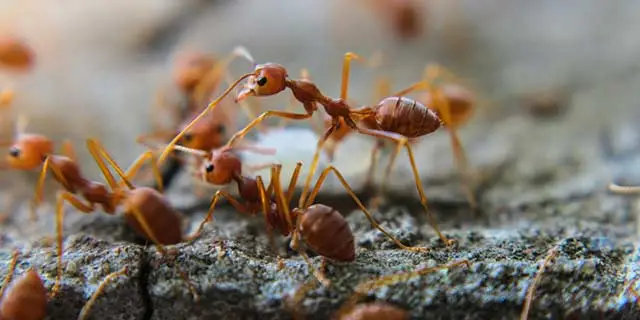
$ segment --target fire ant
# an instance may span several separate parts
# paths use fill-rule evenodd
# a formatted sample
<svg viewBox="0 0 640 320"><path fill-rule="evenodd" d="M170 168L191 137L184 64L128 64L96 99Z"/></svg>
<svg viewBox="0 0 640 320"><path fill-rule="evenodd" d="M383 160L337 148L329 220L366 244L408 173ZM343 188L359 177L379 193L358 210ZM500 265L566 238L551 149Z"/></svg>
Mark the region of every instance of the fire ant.
<svg viewBox="0 0 640 320"><path fill-rule="evenodd" d="M441 270L454 268L463 265L469 268L471 263L467 260L461 260L447 264L431 267L424 267L414 271L404 272L383 276L376 279L365 281L356 286L355 292L334 315L334 319L342 320L353 319L388 319L393 320L410 319L410 315L408 311L386 302L377 301L369 303L357 304L358 300L367 295L372 291L378 288L395 284L395 283L407 281L413 278L418 277ZM302 319L297 308L303 299L306 293L315 286L315 281L309 281L296 290L290 302L293 308L295 319Z"/></svg>
<svg viewBox="0 0 640 320"><path fill-rule="evenodd" d="M105 213L113 215L120 204L124 207L124 216L128 224L138 233L154 243L158 250L164 257L168 254L164 246L176 244L185 241L189 241L195 237L182 238L181 223L181 214L171 207L161 193L152 188L146 187L137 188L128 180L146 160L151 160L156 174L156 179L160 180L159 172L155 164L153 152L146 152L137 159L125 173L98 142L93 139L87 139L87 146L112 191L108 190L104 184L89 180L83 176L76 162L64 156L50 155L46 156L36 193L36 200L40 194L44 179L49 168L58 182L66 189L58 194L56 208L56 225L58 256L58 272L53 291L59 291L62 272L63 238L63 218L65 201L81 212L88 214L95 212L99 204ZM178 271L197 301L198 296L185 273L176 265ZM121 184L117 183L107 166L107 162L115 170L122 180Z"/></svg>
<svg viewBox="0 0 640 320"><path fill-rule="evenodd" d="M256 65L253 72L242 75L221 95L210 103L208 107L178 134L169 144L159 157L160 164L175 144L191 127L211 110L242 81L248 78L248 82L236 97L237 102L249 96L269 96L277 94L289 88L298 101L302 103L306 112L302 114L271 110L264 112L232 137L226 145L229 146L246 135L252 128L270 116L280 117L296 120L310 119L320 103L333 120L333 125L327 130L318 142L314 158L304 185L304 190L308 190L319 161L320 152L323 148L325 142L340 124L342 118L343 123L359 133L396 142L397 147L391 161L391 166L404 145L407 150L420 200L427 214L430 224L444 243L450 245L454 243L442 234L428 209L427 203L411 147L408 143L409 139L426 135L438 129L443 122L434 111L414 100L396 95L382 99L376 106L351 109L347 102L348 82L351 60L365 60L351 51L344 55L340 98L335 99L323 95L318 87L311 81L289 79L287 71L284 66L274 63ZM400 92L405 94L411 91L430 87L429 83L423 80ZM364 128L356 125L356 120L375 122L376 129ZM300 198L299 207L304 203L307 196L304 192ZM388 176L382 184L386 184Z"/></svg>
<svg viewBox="0 0 640 320"><path fill-rule="evenodd" d="M44 320L46 316L47 303L49 298L47 291L41 278L37 271L33 268L29 268L25 273L16 280L12 282L12 278L16 268L19 252L15 249L13 255L7 275L5 277L0 293L0 318L5 319L38 320ZM83 308L78 319L82 320L86 318L90 309L108 282L119 276L127 274L129 268L125 267L123 269L109 274L102 280L97 289Z"/></svg>
<svg viewBox="0 0 640 320"><path fill-rule="evenodd" d="M212 220L214 209L220 198L224 198L241 213L257 214L261 211L270 230L275 228L283 236L292 236L291 247L298 252L313 269L307 256L299 247L300 237L310 249L323 257L323 266L327 259L344 262L355 261L355 249L353 233L343 216L335 209L325 205L313 203L323 183L330 173L334 173L350 196L366 216L372 225L402 249L417 252L424 252L428 249L421 247L408 247L379 225L358 198L340 172L335 167L330 166L323 170L305 202L297 208L290 209L290 205L302 166L301 162L297 163L287 188L283 190L280 179L282 166L278 164L271 165L271 177L267 188L261 176L254 178L242 176L241 159L231 152L231 146L206 155L207 161L203 165L203 179L212 184L227 184L235 182L238 188L242 203L223 190L218 190L213 198L207 215L194 234L199 234L207 222ZM174 145L173 148L203 156L201 152ZM322 283L328 283L322 274L315 274Z"/></svg>

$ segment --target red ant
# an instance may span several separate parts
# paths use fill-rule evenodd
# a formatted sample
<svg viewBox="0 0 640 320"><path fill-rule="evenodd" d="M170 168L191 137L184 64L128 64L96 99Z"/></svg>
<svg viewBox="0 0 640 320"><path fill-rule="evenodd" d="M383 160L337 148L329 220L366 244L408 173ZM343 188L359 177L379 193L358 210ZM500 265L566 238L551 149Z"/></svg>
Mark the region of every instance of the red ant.
<svg viewBox="0 0 640 320"><path fill-rule="evenodd" d="M378 288L395 284L395 283L407 281L413 278L418 277L441 270L454 268L463 265L469 268L471 263L467 260L460 260L449 264L430 267L424 267L414 271L404 272L384 276L363 282L356 286L355 292L334 315L334 319L342 320L353 319L382 319L397 320L410 319L410 315L408 311L386 302L379 301L361 304L357 304L358 300L372 291ZM307 292L315 287L315 281L310 281L301 286L295 293L291 302L294 312L294 318L301 319L300 313L296 310Z"/></svg>
<svg viewBox="0 0 640 320"><path fill-rule="evenodd" d="M45 320L47 311L48 293L40 276L34 268L30 268L19 278L12 282L12 278L16 268L19 252L15 249L7 275L5 277L0 294L0 318L5 319L36 320ZM86 319L89 311L95 301L106 285L108 283L118 276L127 274L129 268L125 267L108 275L102 280L97 289L82 309L79 319Z"/></svg>
<svg viewBox="0 0 640 320"><path fill-rule="evenodd" d="M228 142L227 146L233 145L235 141L243 137L255 126L268 117L273 116L296 120L310 119L320 103L333 120L333 124L318 142L316 152L304 185L304 190L309 190L309 186L318 164L320 153L325 142L338 127L341 121L355 131L381 139L388 139L397 143L397 148L391 159L391 167L402 146L406 147L421 203L427 213L431 225L444 243L450 245L455 241L449 240L441 233L428 209L427 202L415 162L412 149L407 140L428 134L438 129L443 121L435 112L414 100L396 95L382 99L376 106L351 109L347 102L348 82L351 60L364 60L353 52L345 53L343 66L340 98L336 99L323 95L318 87L310 81L289 79L287 70L282 65L271 63L257 65L252 72L241 76L221 95L217 98L179 134L173 139L159 157L159 162L163 161L172 147L192 126L210 110L214 109L223 98L243 80L248 78L248 82L235 99L241 100L248 96L268 96L277 94L289 88L298 101L302 103L306 113L302 114L271 110L264 112L243 129L237 132ZM423 80L402 91L404 94L422 88L429 88L430 84ZM377 129L363 128L355 124L359 120L375 122ZM304 203L307 195L303 193L299 201L300 206ZM386 185L387 176L381 185Z"/></svg>
<svg viewBox="0 0 640 320"><path fill-rule="evenodd" d="M261 211L270 230L275 229L285 236L292 235L291 247L299 253L313 269L306 255L299 247L300 237L312 251L325 258L345 262L355 261L354 237L344 217L335 209L325 205L313 203L324 181L330 173L334 173L348 193L369 220L373 227L384 233L387 237L402 249L417 252L425 252L427 248L406 246L378 224L358 198L340 172L331 165L323 170L306 201L297 208L290 209L290 205L302 166L301 161L297 164L287 188L283 190L280 180L282 166L278 164L271 165L271 177L267 188L261 177L251 178L242 175L241 159L231 151L230 146L204 156L208 159L203 166L203 177L208 183L220 185L235 182L244 203L238 201L225 191L218 190L212 200L208 214L194 234L199 234L207 222L211 221L215 207L220 198L224 198L241 213L257 214ZM177 146L173 148L203 156L201 152ZM326 284L326 280L322 274L316 274L319 280Z"/></svg>
<svg viewBox="0 0 640 320"><path fill-rule="evenodd" d="M59 192L56 208L56 213L58 256L58 273L53 291L55 294L59 290L62 273L63 235L63 216L65 201L80 211L88 214L96 211L96 206L100 205L106 214L115 214L117 206L122 205L125 209L125 218L129 224L137 233L154 242L161 254L168 255L164 245L172 245L195 237L188 237L183 240L181 229L181 215L173 209L161 193L151 188L145 187L135 188L129 180L145 162L150 160L156 174L157 183L162 186L158 169L152 152L145 152L124 172L96 140L88 139L87 146L112 191L108 190L104 184L89 180L83 176L76 162L69 157L52 154L39 149L38 140L22 140L12 148L11 156L14 164L27 163L36 164L38 160L44 162L36 190L35 205L40 201L43 184L47 171L51 170L55 178L66 191ZM118 184L108 169L103 156L123 180ZM194 297L198 298L187 276L176 266L178 271L188 285Z"/></svg>

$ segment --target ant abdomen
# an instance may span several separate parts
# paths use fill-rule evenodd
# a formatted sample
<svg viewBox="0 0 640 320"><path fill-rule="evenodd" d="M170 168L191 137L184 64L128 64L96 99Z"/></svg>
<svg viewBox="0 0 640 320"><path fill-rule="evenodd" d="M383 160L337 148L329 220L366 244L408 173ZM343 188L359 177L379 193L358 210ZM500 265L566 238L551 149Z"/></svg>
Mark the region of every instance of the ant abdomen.
<svg viewBox="0 0 640 320"><path fill-rule="evenodd" d="M171 207L169 203L163 195L154 189L146 187L141 187L128 191L124 204L125 212L125 217L129 225L138 233L147 239L151 238L144 230L136 218L133 210L135 207L142 216L159 242L165 245L170 245L182 242L181 217L179 213Z"/></svg>
<svg viewBox="0 0 640 320"><path fill-rule="evenodd" d="M320 255L336 261L350 262L355 260L355 247L353 234L348 224L341 214L333 208L322 204L314 204L300 214L300 234L307 245L315 252Z"/></svg>
<svg viewBox="0 0 640 320"><path fill-rule="evenodd" d="M34 269L30 269L23 275L12 283L12 285L7 289L0 305L0 319L7 319L39 320L44 319L46 315L47 297L47 290L44 285L42 280L38 274Z"/></svg>
<svg viewBox="0 0 640 320"><path fill-rule="evenodd" d="M393 132L409 138L419 137L436 131L441 125L441 120L435 112L415 100L404 97L389 97L380 101L375 108L376 111L375 118L378 130Z"/></svg>

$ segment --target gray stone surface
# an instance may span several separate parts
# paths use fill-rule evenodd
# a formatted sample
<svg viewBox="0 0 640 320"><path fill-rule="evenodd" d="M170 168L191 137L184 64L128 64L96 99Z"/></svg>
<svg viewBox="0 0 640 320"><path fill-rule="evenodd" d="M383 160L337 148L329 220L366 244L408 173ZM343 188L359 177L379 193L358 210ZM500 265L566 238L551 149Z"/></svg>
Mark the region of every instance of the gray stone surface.
<svg viewBox="0 0 640 320"><path fill-rule="evenodd" d="M445 233L459 242L457 247L446 250L425 221L405 157L401 155L390 186L389 204L374 216L404 243L433 248L425 255L401 251L372 228L334 179L329 179L319 200L333 205L345 214L357 240L357 261L351 264L330 263L327 272L334 286L308 291L300 307L308 319L325 319L343 303L358 282L377 276L468 258L473 267L441 272L376 290L370 298L388 301L411 311L415 318L515 319L519 315L527 289L549 249L557 245L560 252L542 277L530 318L640 319L639 302L627 292L629 282L640 276L637 203L606 192L606 185L612 180L627 184L640 184L640 144L637 59L640 45L631 35L639 26L637 1L604 2L595 0L547 1L460 1L467 21L468 50L457 51L444 24L450 19L445 2L434 2L428 22L429 32L413 43L400 44L387 37L382 26L363 12L330 7L343 1L277 1L250 0L209 6L193 0L178 6L156 1L139 1L135 7L120 4L81 6L64 22L51 18L51 33L65 36L58 39L39 35L33 27L24 26L39 48L47 50L41 70L17 84L22 93L17 109L33 117L29 127L58 138L71 137L77 143L84 170L92 177L99 178L81 143L89 136L99 137L123 165L134 159L142 148L133 148L133 136L148 130L148 106L155 89L166 80L166 57L186 45L223 53L238 44L246 45L260 61L277 61L296 71L305 66L327 94L336 95L341 53L352 50L364 55L382 48L389 62L383 69L399 88L417 79L426 61L440 61L471 80L486 101L460 134L477 174L480 211L469 211L456 178L446 131L435 133L416 145L415 152L431 207ZM129 265L130 275L109 286L92 311L94 319L287 319L293 316L283 303L310 275L302 259L288 251L284 270L278 271L276 254L269 246L261 217L248 218L222 206L202 237L193 243L173 246L179 267L187 270L203 300L195 304L174 267L174 263L139 241L119 217L108 217L99 212L86 216L67 209L65 227L66 241L64 286L60 295L49 303L51 319L73 319L101 279L109 272ZM17 275L33 264L44 276L48 289L53 285L55 253L41 238L54 232L54 184L47 185L49 195L35 223L28 222L25 197L32 195L34 173L2 173L0 184L14 204L2 203L9 215L0 228L2 238L1 275L5 275L11 248L24 248ZM558 119L537 120L528 115L517 94L560 88L566 90L569 110ZM360 196L371 141L357 136L346 143L338 152L336 162ZM185 233L201 220L204 210L192 208L199 200L187 175L168 194L173 204L185 210ZM354 69L351 96L366 103L371 95L371 72ZM305 147L289 153L285 145L278 150L278 159L288 168L304 154ZM264 101L269 108L286 103L287 96ZM98 13L121 19L87 19ZM175 38L156 30L181 31ZM280 250L285 251L287 239L277 238ZM245 72L246 66L239 62L233 73ZM219 255L219 240L223 241L224 255ZM47 39L57 39L54 51ZM285 19L272 18L286 11Z"/></svg>

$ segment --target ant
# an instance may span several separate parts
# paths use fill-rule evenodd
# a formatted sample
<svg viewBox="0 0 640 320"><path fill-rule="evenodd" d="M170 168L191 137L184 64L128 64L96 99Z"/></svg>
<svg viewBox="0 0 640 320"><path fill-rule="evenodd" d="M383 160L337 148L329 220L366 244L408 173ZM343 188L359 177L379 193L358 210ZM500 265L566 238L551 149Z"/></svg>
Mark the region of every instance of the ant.
<svg viewBox="0 0 640 320"><path fill-rule="evenodd" d="M35 63L35 55L33 51L24 40L18 37L6 34L1 36L0 37L0 65L7 69L18 72L25 72L31 70Z"/></svg>
<svg viewBox="0 0 640 320"><path fill-rule="evenodd" d="M15 249L13 255L7 275L5 277L0 293L0 318L5 319L38 320L44 320L46 317L47 304L49 297L43 281L39 274L34 268L30 268L21 276L16 280L12 282L12 278L16 268L19 252ZM102 280L97 289L83 308L78 319L82 320L86 319L89 311L99 295L104 289L107 283L117 277L128 273L128 269L125 265L123 269L109 274Z"/></svg>
<svg viewBox="0 0 640 320"><path fill-rule="evenodd" d="M300 237L310 249L323 257L323 266L327 259L344 262L351 262L355 260L355 250L353 234L342 214L333 208L323 204L313 203L322 185L330 173L334 173L350 196L366 216L372 225L402 249L417 252L424 252L428 249L421 247L408 247L380 226L361 202L337 168L330 166L323 170L305 202L296 208L290 209L290 205L302 166L301 162L297 163L287 188L283 190L280 180L282 165L278 164L271 165L271 177L267 188L261 176L251 178L242 175L240 158L232 153L230 147L207 154L207 162L203 164L203 178L211 184L227 184L235 182L244 203L238 201L225 191L218 190L212 199L208 213L194 234L199 234L207 222L212 220L214 209L220 198L224 198L241 213L258 214L261 210L269 229L276 229L283 236L292 236L291 247L298 252L312 268L307 256L299 247ZM183 151L203 155L196 150L174 146ZM316 274L319 281L325 284L329 283L322 274Z"/></svg>
<svg viewBox="0 0 640 320"><path fill-rule="evenodd" d="M376 106L351 109L347 102L348 84L351 60L365 60L353 52L348 52L344 55L340 98L335 99L325 96L313 82L306 80L293 80L288 78L288 73L284 66L274 63L256 65L253 72L242 75L222 94L214 100L180 133L173 139L159 157L160 163L165 159L174 144L201 118L211 110L243 80L248 79L248 82L236 96L236 100L240 101L249 96L269 96L277 94L289 88L297 100L302 103L306 112L301 114L272 110L264 112L232 137L226 145L229 146L246 135L252 128L268 117L273 116L296 120L309 119L318 108L318 104L323 106L327 114L332 117L332 125L319 140L310 169L304 185L304 190L308 190L319 161L320 154L325 142L340 125L340 121L359 133L382 139L388 139L398 144L391 161L392 163L403 147L406 147L421 203L427 214L429 222L440 238L446 245L452 245L455 241L447 239L440 231L429 210L411 147L408 143L409 139L426 135L438 129L443 121L435 112L414 100L397 95L382 99ZM423 80L402 91L404 94L422 88L429 88L429 84ZM365 128L355 125L358 120L375 122L376 129ZM307 196L304 192L300 198L299 207L304 203ZM385 185L388 177L381 184Z"/></svg>
<svg viewBox="0 0 640 320"><path fill-rule="evenodd" d="M63 239L63 224L64 204L68 203L81 212L88 214L95 212L99 204L104 212L111 215L115 214L117 207L121 205L124 209L124 217L131 228L146 239L152 241L163 256L167 256L167 251L164 246L176 244L185 241L190 241L195 238L190 236L183 238L181 228L181 214L171 207L169 203L160 192L148 187L142 187L136 188L129 180L146 160L151 160L156 175L157 183L161 183L153 152L146 152L137 159L125 173L110 156L96 139L87 139L87 147L102 173L111 191L102 183L89 180L83 176L76 162L66 157L53 155L47 156L40 176L36 200L41 193L43 181L49 168L65 190L60 192L57 197L56 212L56 225L58 256L58 268L56 282L53 289L54 293L59 290L62 273ZM196 300L199 298L186 274L176 265L178 271ZM122 180L121 184L117 183L107 166L107 162L115 170Z"/></svg>
<svg viewBox="0 0 640 320"><path fill-rule="evenodd" d="M334 319L342 320L353 319L384 319L397 320L410 319L410 315L408 311L392 304L380 301L358 304L358 300L367 295L372 291L378 288L395 284L395 283L408 281L413 278L418 277L441 270L454 268L463 265L469 268L471 263L467 260L460 260L448 264L431 267L424 267L414 271L404 272L384 276L363 282L356 286L355 292L334 315ZM302 285L294 294L290 302L294 312L294 319L302 319L297 309L306 293L315 286L315 281L311 281Z"/></svg>

